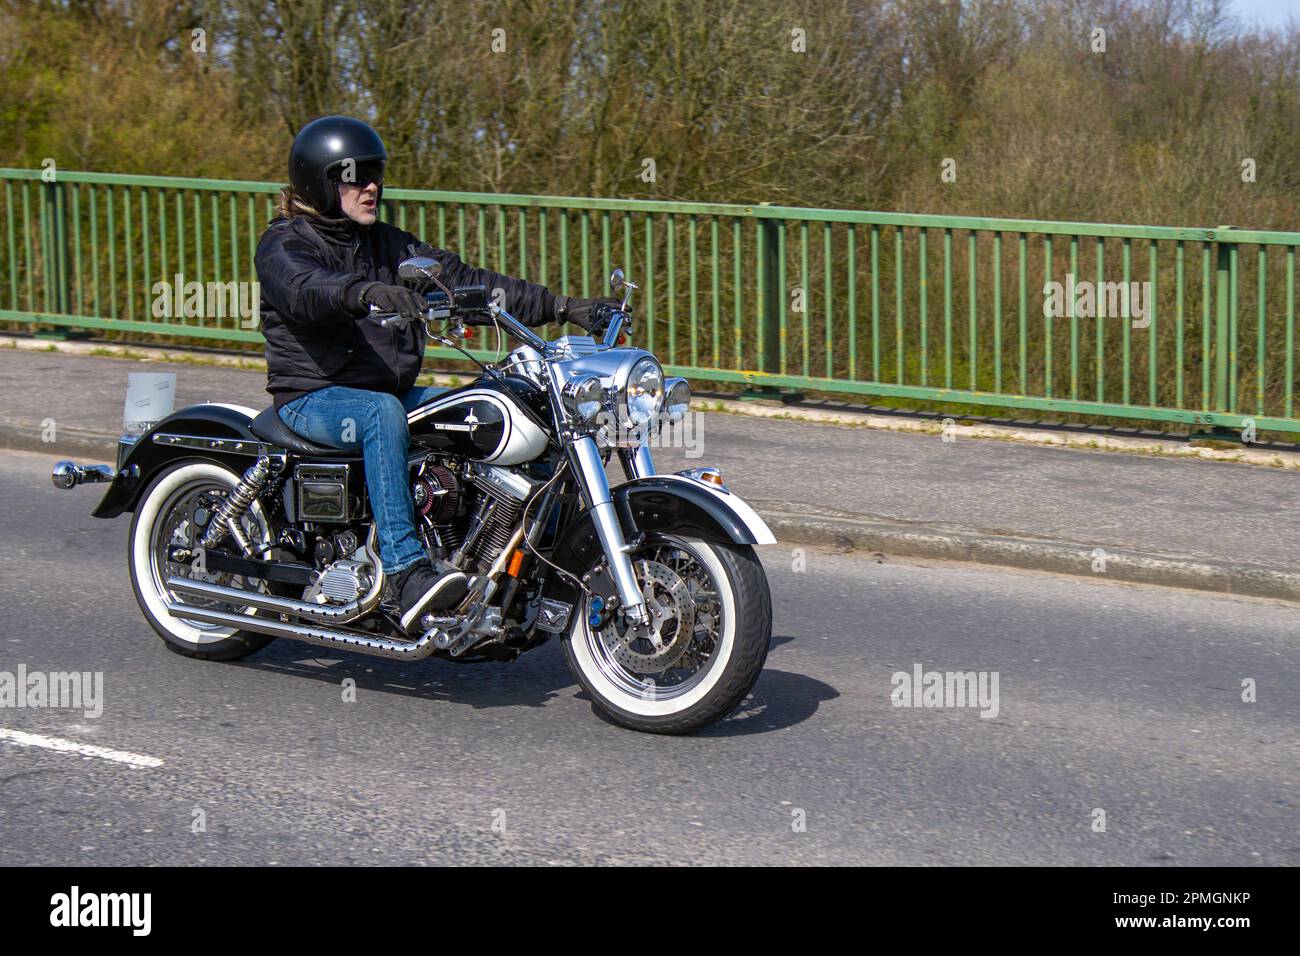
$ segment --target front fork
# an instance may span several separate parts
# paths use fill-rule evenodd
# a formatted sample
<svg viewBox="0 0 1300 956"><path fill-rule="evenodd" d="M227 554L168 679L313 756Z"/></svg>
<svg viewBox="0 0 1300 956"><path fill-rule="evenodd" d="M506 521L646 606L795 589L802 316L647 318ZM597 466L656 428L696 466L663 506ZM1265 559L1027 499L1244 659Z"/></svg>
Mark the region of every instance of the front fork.
<svg viewBox="0 0 1300 956"><path fill-rule="evenodd" d="M605 467L594 439L590 436L581 436L568 445L571 463L585 505L590 510L595 528L608 562L625 616L632 626L649 624L649 614L644 597L637 583L626 540L613 503ZM619 451L620 457L631 479L654 473L653 462L648 448L643 444L633 452Z"/></svg>
<svg viewBox="0 0 1300 956"><path fill-rule="evenodd" d="M652 476L656 474L652 456L646 441L634 449L618 449L618 454L627 477L631 480Z"/></svg>

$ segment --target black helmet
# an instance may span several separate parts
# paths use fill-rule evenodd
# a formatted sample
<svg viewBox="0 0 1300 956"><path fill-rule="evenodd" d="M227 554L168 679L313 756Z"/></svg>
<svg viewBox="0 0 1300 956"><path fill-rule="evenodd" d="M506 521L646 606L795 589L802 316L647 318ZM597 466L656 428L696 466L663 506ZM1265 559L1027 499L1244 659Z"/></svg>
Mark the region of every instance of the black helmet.
<svg viewBox="0 0 1300 956"><path fill-rule="evenodd" d="M346 116L334 115L320 118L308 123L295 137L289 154L289 178L292 188L324 216L333 216L339 213L338 193L335 184L340 180L343 163L349 160L358 165L365 163L378 163L381 173L387 158L386 149L378 133L365 122Z"/></svg>

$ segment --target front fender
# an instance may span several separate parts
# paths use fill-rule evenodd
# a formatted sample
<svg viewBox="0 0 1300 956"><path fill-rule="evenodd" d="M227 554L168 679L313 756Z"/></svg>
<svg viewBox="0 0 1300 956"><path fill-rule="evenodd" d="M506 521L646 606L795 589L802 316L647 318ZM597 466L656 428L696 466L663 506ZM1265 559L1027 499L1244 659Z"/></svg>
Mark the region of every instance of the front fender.
<svg viewBox="0 0 1300 956"><path fill-rule="evenodd" d="M665 531L711 540L751 545L776 543L776 539L762 518L738 496L693 479L674 475L656 475L632 480L612 489L612 497L625 538L640 532ZM599 558L603 550L589 513L584 510L564 530L553 548L551 561L578 577ZM552 574L548 579L543 596L574 604L579 590L560 574Z"/></svg>
<svg viewBox="0 0 1300 956"><path fill-rule="evenodd" d="M92 515L98 518L114 518L127 511L133 511L139 498L158 470L170 462L185 458L199 457L219 462L241 475L250 463L248 456L162 445L151 440L156 432L171 432L205 437L246 439L255 442L261 441L248 428L256 412L241 406L212 403L186 407L161 420L134 443Z"/></svg>
<svg viewBox="0 0 1300 956"><path fill-rule="evenodd" d="M766 523L745 501L734 494L698 480L677 475L654 475L626 482L613 490L613 498L626 534L643 531L672 529L704 538L718 538L740 544L770 544L777 542Z"/></svg>

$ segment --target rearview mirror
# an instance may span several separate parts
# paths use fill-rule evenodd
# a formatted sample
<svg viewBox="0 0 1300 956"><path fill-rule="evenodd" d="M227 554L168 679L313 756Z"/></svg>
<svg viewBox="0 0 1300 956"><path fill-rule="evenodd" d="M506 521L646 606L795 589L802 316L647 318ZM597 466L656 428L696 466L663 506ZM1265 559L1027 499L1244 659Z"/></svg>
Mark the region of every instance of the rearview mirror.
<svg viewBox="0 0 1300 956"><path fill-rule="evenodd" d="M403 260L399 265L398 272L400 278L404 280L418 280L435 278L440 274L443 268L441 262L430 257L417 256Z"/></svg>

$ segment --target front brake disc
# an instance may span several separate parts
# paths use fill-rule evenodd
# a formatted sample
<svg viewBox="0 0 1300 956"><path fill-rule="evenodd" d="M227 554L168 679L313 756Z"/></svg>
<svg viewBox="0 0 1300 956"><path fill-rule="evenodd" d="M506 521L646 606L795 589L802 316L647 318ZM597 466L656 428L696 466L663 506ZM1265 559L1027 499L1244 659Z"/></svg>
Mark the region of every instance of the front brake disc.
<svg viewBox="0 0 1300 956"><path fill-rule="evenodd" d="M690 645L694 632L695 606L687 584L670 568L656 561L642 559L633 563L650 615L649 635L632 637L619 633L617 624L612 621L597 633L616 662L633 673L648 674L659 673L674 665Z"/></svg>

